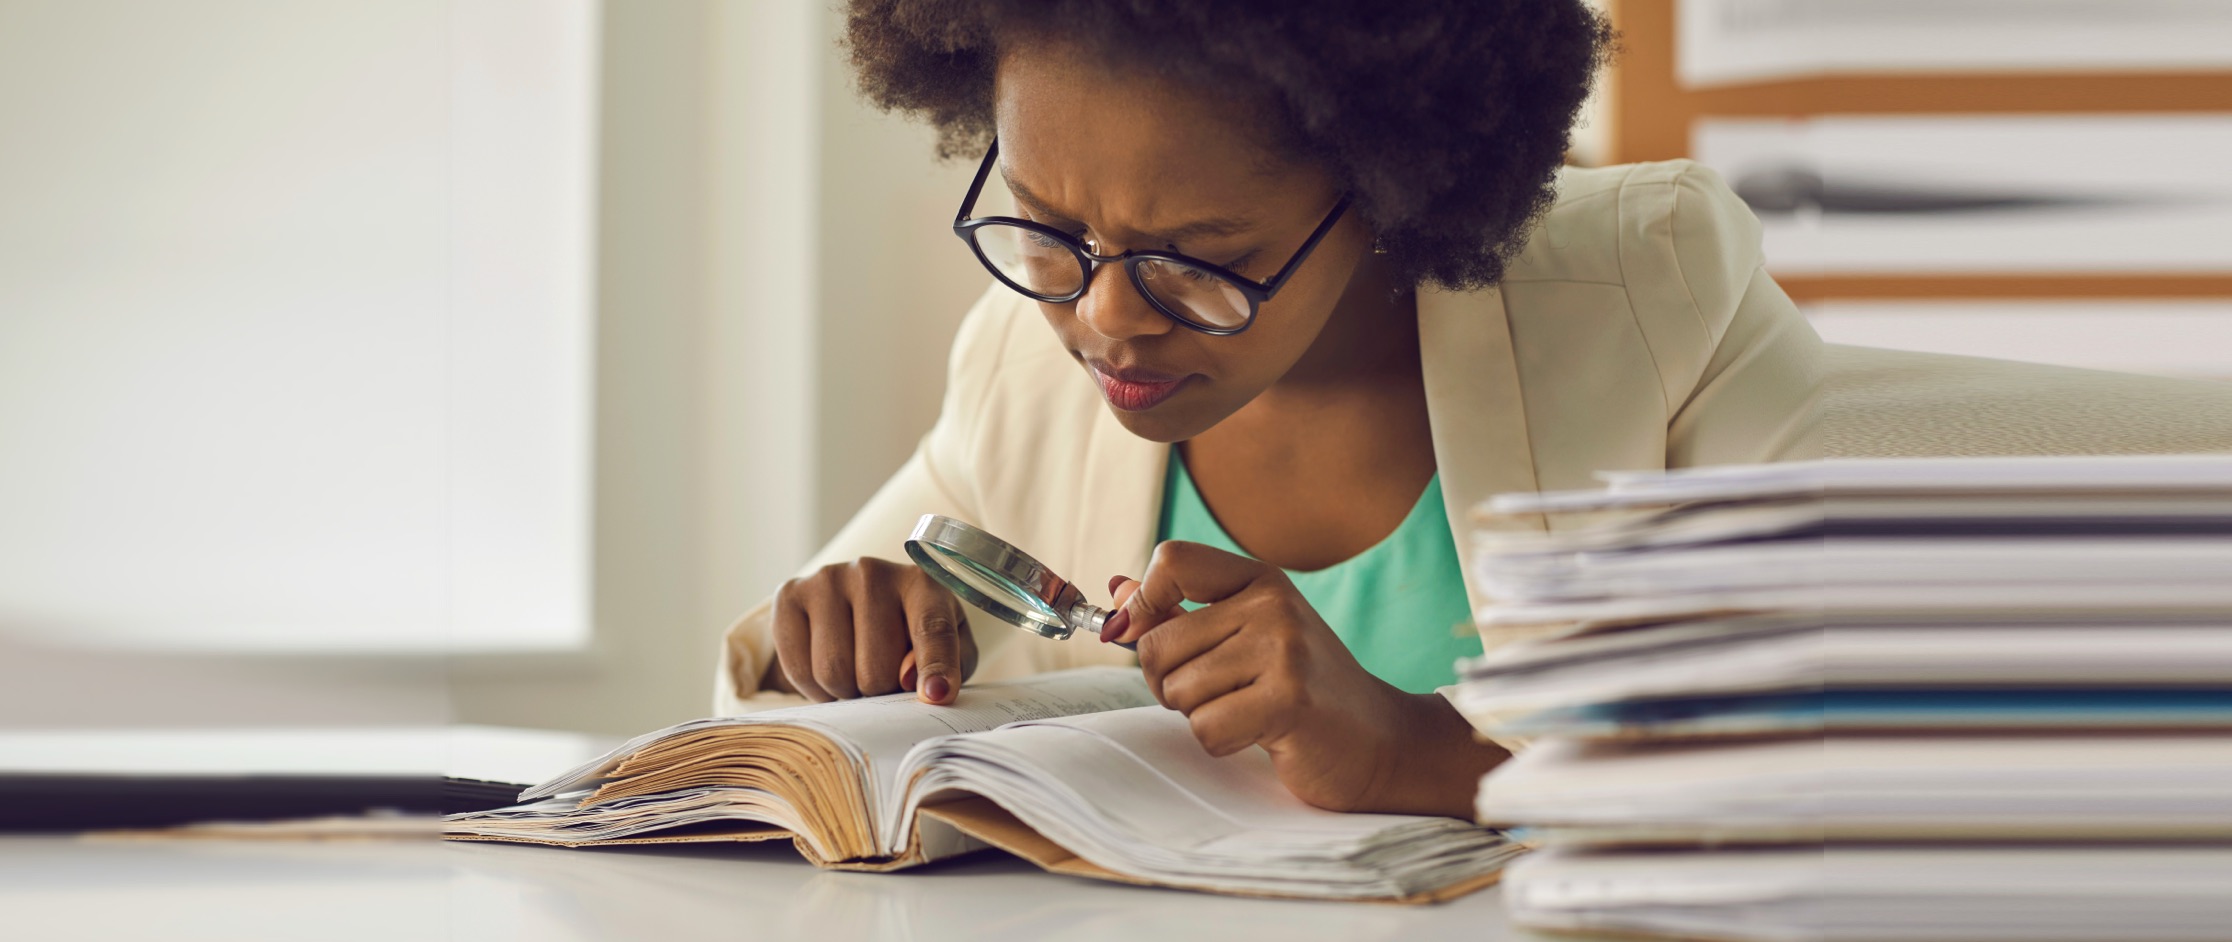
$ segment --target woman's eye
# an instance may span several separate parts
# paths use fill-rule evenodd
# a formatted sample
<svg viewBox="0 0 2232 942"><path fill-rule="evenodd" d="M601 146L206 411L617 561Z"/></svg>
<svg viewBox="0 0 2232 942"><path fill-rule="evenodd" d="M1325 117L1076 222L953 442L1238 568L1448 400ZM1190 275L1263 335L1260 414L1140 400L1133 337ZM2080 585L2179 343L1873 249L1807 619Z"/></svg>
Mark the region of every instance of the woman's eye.
<svg viewBox="0 0 2232 942"><path fill-rule="evenodd" d="M1026 230L1027 237L1033 244L1045 249L1054 250L1065 248L1061 242L1041 232L1034 230Z"/></svg>
<svg viewBox="0 0 2232 942"><path fill-rule="evenodd" d="M1242 274L1246 265L1255 258L1257 253L1251 252L1218 266L1226 271L1236 274ZM1215 280L1217 277L1190 266L1177 266L1189 277L1198 280ZM1165 249L1173 253L1179 253L1178 246L1166 244Z"/></svg>

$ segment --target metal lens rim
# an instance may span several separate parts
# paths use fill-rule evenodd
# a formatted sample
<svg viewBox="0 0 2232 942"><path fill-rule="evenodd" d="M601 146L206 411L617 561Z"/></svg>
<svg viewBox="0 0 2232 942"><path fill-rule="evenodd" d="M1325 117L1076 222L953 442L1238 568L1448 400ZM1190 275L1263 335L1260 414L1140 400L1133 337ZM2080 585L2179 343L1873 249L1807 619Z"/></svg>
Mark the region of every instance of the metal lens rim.
<svg viewBox="0 0 2232 942"><path fill-rule="evenodd" d="M1015 627L1057 640L1069 637L1073 630L1056 614L1046 610L1041 599L1026 591L1018 591L1022 584L1011 575L983 564L979 559L980 552L1006 556L1012 565L1043 570L1043 565L1002 540L961 521L925 513L902 548L918 567L967 603ZM1000 598L993 598L953 571L953 565L967 565L991 580L1009 587ZM1026 598L1030 600L1020 609L1013 602Z"/></svg>

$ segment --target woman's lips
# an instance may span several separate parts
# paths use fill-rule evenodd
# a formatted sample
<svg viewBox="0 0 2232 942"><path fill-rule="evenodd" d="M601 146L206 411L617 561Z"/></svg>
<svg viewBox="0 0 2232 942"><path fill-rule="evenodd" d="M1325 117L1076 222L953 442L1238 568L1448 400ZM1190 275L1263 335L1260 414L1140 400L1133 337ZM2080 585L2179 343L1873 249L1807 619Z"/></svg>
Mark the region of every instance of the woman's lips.
<svg viewBox="0 0 2232 942"><path fill-rule="evenodd" d="M1119 410L1137 412L1151 409L1172 397L1192 377L1176 377L1140 370L1119 370L1093 364L1090 368L1110 404Z"/></svg>

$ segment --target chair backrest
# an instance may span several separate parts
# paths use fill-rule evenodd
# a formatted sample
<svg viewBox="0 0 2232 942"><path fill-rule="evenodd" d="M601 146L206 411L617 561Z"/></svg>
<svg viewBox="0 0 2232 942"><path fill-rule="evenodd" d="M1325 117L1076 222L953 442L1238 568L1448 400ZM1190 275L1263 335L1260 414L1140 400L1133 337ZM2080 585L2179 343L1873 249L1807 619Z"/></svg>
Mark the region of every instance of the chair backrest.
<svg viewBox="0 0 2232 942"><path fill-rule="evenodd" d="M2021 362L1831 344L1824 348L1825 377L1819 402L1822 450L1830 457L1871 457L2232 452L2232 383L2146 376Z"/></svg>

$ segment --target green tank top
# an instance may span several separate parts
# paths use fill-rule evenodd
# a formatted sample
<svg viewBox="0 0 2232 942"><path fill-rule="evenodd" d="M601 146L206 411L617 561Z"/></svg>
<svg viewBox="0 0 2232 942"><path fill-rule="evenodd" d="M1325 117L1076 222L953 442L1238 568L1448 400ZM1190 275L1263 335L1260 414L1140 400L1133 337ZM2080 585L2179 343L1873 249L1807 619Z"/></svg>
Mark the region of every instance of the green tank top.
<svg viewBox="0 0 2232 942"><path fill-rule="evenodd" d="M1326 568L1312 571L1285 570L1295 586L1369 672L1406 692L1425 693L1455 682L1455 660L1481 654L1482 644L1472 625L1470 607L1437 473L1396 531L1360 554ZM1168 463L1158 539L1197 542L1240 555L1247 555L1216 521L1198 492L1175 447Z"/></svg>

